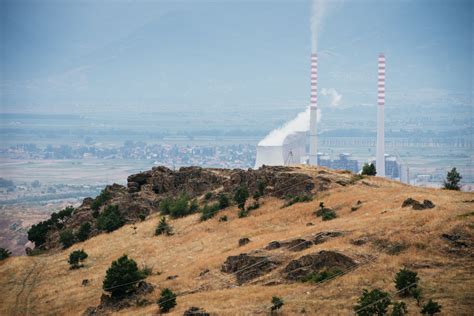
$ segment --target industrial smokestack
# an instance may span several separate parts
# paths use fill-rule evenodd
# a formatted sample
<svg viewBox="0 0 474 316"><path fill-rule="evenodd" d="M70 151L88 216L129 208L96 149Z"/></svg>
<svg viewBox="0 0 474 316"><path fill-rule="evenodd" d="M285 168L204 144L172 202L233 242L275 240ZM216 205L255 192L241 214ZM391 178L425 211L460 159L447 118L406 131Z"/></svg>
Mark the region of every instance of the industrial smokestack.
<svg viewBox="0 0 474 316"><path fill-rule="evenodd" d="M384 115L385 93L385 57L383 53L380 53L378 59L378 88L377 101L378 105L377 116L377 133L376 156L376 170L378 176L385 177L385 161L384 138Z"/></svg>
<svg viewBox="0 0 474 316"><path fill-rule="evenodd" d="M310 165L317 166L317 110L317 54L312 52L311 57L311 77L310 110L310 146L309 161Z"/></svg>

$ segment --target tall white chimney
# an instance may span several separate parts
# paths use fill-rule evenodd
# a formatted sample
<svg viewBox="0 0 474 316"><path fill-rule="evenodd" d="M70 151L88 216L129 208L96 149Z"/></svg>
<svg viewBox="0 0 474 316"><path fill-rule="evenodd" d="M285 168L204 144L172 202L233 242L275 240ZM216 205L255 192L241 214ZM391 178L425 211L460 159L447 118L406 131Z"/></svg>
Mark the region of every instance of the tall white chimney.
<svg viewBox="0 0 474 316"><path fill-rule="evenodd" d="M311 57L311 82L310 105L310 144L309 161L310 165L317 166L317 54L312 52Z"/></svg>
<svg viewBox="0 0 474 316"><path fill-rule="evenodd" d="M378 88L377 101L378 105L377 114L377 133L376 156L376 168L377 176L385 177L385 160L384 137L384 115L385 93L385 69L385 57L383 53L380 53L378 59Z"/></svg>

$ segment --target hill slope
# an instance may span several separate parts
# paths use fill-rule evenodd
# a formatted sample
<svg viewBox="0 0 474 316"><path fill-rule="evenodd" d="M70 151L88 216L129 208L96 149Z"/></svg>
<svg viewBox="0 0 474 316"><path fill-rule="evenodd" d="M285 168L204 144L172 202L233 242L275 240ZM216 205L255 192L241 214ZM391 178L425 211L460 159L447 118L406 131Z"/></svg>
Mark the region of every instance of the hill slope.
<svg viewBox="0 0 474 316"><path fill-rule="evenodd" d="M238 218L236 205L226 208L213 218L201 223L197 214L169 221L176 233L172 236L153 236L160 217L153 208L145 221L128 224L109 234L99 234L66 250L53 247L48 253L32 257L14 257L0 262L0 280L2 287L0 298L0 314L5 315L81 315L88 307L100 305L104 275L112 261L126 253L140 265L153 266L153 274L145 280L154 285L155 290L145 296L152 304L121 309L114 313L142 315L157 314L158 308L155 303L162 288L168 287L178 294L177 305L169 314L180 315L191 306L198 306L215 315L256 314L268 313L272 296L282 297L285 302L283 314L317 314L321 315L350 314L363 289L379 288L391 293L394 300L398 300L393 280L399 269L405 266L417 272L421 279L420 286L426 299L432 298L442 304L444 315L470 315L474 310L474 194L413 187L392 181L375 177L360 179L351 174L307 167L294 167L284 169L295 177L309 176L314 185L308 187L306 178L291 185L298 186L302 182L314 196L313 201L294 204L286 207L274 188L260 200L261 207L250 212L248 217ZM292 281L289 277L287 265L292 261L308 254L326 255L324 251L335 251L348 257L354 263L340 268L344 273L326 282L315 284ZM84 249L89 255L84 268L69 271L68 254L75 249ZM243 262L243 269L239 268L238 255L244 253L267 260L268 266L255 265L256 269ZM314 215L321 201L336 212L337 218L325 222ZM420 210L401 206L410 197L418 201L431 200L436 207ZM416 314L419 310L414 299L404 299L410 313ZM148 190L133 192L137 199L153 195ZM273 241L279 241L281 246L275 249L264 249ZM251 241L242 246L237 243L244 236ZM232 178L232 171L211 171L228 176ZM228 222L219 222L221 215L228 215ZM267 169L268 174L282 172L275 169ZM214 189L226 185L219 182ZM88 280L87 286L81 285L84 279ZM226 268L222 267L225 262L231 264ZM242 273L247 268L252 273ZM232 270L232 263L238 268Z"/></svg>

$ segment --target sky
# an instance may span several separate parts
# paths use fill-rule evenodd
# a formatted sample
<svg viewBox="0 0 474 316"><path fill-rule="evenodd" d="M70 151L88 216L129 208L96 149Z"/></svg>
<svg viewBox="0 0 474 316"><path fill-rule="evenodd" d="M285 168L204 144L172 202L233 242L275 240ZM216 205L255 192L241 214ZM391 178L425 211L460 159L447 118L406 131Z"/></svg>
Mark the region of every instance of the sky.
<svg viewBox="0 0 474 316"><path fill-rule="evenodd" d="M227 108L277 107L282 106L303 108L309 103L309 88L311 41L310 26L311 2L294 0L152 1L97 0L93 1L0 0L0 113L83 113L116 110L124 111L153 111L166 108L199 108L209 106ZM367 0L348 0L344 1L327 1L317 37L319 62L318 79L321 107L376 105L377 54L384 52L387 60L386 107L406 107L420 105L472 105L473 79L473 0L405 0L401 1Z"/></svg>

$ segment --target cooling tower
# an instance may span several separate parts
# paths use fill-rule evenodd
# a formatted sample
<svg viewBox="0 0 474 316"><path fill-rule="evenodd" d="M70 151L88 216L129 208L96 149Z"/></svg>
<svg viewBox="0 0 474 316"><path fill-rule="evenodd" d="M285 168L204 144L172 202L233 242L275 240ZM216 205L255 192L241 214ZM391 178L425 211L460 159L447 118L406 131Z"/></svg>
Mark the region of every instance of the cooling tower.
<svg viewBox="0 0 474 316"><path fill-rule="evenodd" d="M295 132L286 136L282 145L270 146L257 145L257 152L255 168L257 169L263 165L272 166L279 166L296 164L300 164L302 159L305 155L306 136L306 132Z"/></svg>
<svg viewBox="0 0 474 316"><path fill-rule="evenodd" d="M377 102L378 106L377 113L377 132L376 155L376 166L377 176L385 177L385 161L384 138L384 115L385 93L385 57L383 53L381 53L378 58L378 87Z"/></svg>
<svg viewBox="0 0 474 316"><path fill-rule="evenodd" d="M310 105L310 140L309 161L310 165L317 166L317 53L313 53L311 56L311 82Z"/></svg>

